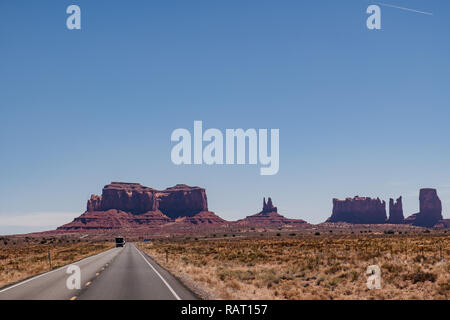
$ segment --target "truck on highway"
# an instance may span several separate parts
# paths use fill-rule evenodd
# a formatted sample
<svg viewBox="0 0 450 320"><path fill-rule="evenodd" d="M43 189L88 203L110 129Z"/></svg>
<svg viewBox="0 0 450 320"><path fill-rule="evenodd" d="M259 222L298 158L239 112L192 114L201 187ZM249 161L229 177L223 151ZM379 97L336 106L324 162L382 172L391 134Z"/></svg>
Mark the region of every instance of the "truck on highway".
<svg viewBox="0 0 450 320"><path fill-rule="evenodd" d="M125 245L125 241L123 237L116 237L115 239L116 247L124 247Z"/></svg>

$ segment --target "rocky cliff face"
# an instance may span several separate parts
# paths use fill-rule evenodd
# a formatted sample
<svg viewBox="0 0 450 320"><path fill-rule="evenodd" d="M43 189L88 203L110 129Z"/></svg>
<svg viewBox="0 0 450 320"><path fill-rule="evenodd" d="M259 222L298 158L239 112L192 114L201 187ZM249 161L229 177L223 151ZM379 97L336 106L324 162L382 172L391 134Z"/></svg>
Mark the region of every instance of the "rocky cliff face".
<svg viewBox="0 0 450 320"><path fill-rule="evenodd" d="M141 227L156 228L175 221L176 219L192 217L188 222L194 224L219 224L225 221L208 211L207 201L205 189L198 187L190 187L186 185L178 185L161 191L134 183L113 182L104 187L101 196L93 195L87 203L87 211L72 222L58 228L60 230L93 230L135 228Z"/></svg>
<svg viewBox="0 0 450 320"><path fill-rule="evenodd" d="M326 222L344 222L356 224L383 224L387 221L386 208L386 203L378 198L374 199L367 197L361 197L357 196L354 198L348 198L344 200L333 199L333 209L332 216Z"/></svg>
<svg viewBox="0 0 450 320"><path fill-rule="evenodd" d="M157 193L158 204L157 208L169 217L174 219L180 217L191 217L199 213L208 211L207 198L205 189L197 187L190 187L186 185L176 185L176 186Z"/></svg>
<svg viewBox="0 0 450 320"><path fill-rule="evenodd" d="M205 189L197 187L190 187L186 185L180 185L160 191L134 183L128 183L114 182L104 187L101 196L93 195L87 204L87 212L100 211L106 211L114 209L135 214L142 214L151 211L159 210L169 217L174 218L185 216L193 216L198 213L204 211L208 211L206 193Z"/></svg>
<svg viewBox="0 0 450 320"><path fill-rule="evenodd" d="M421 189L419 198L420 204L420 212L413 215L405 219L405 223L423 227L432 227L438 223L439 221L443 220L442 211L442 204L437 194L437 189Z"/></svg>
<svg viewBox="0 0 450 320"><path fill-rule="evenodd" d="M155 211L157 208L158 200L156 196L157 190L140 185L136 183L129 183L113 182L103 188L101 197L93 194L87 204L87 211L91 212L96 211L107 211L113 209L119 210L135 214L141 214L150 211Z"/></svg>
<svg viewBox="0 0 450 320"><path fill-rule="evenodd" d="M399 197L394 203L394 199L391 198L389 204L389 218L386 223L391 224L402 224L404 221L403 209L402 204L402 197Z"/></svg>
<svg viewBox="0 0 450 320"><path fill-rule="evenodd" d="M263 204L263 210L255 215L248 216L244 219L238 221L235 223L242 226L253 227L279 227L285 225L299 226L303 226L308 225L306 221L298 219L289 219L277 213L277 207L273 206L272 200L269 196L267 204L264 197Z"/></svg>

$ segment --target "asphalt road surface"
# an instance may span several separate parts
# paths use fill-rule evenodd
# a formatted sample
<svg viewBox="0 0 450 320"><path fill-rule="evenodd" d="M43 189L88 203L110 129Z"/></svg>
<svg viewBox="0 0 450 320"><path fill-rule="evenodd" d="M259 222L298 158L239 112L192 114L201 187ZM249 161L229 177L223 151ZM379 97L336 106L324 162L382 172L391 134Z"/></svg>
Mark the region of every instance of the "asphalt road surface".
<svg viewBox="0 0 450 320"><path fill-rule="evenodd" d="M158 265L132 243L127 243L124 248L114 248L72 264L79 267L81 272L80 289L68 289L66 283L69 277L73 275L68 273L68 266L63 267L37 276L0 290L0 300L64 300L68 299L91 300L194 300L198 298L164 269Z"/></svg>

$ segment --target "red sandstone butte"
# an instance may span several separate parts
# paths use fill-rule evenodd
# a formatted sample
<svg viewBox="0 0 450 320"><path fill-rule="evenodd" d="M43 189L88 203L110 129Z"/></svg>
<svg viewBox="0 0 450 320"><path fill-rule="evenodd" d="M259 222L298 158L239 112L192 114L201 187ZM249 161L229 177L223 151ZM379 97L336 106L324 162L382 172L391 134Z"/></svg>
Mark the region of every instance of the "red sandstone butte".
<svg viewBox="0 0 450 320"><path fill-rule="evenodd" d="M90 230L135 228L139 227L158 228L166 224L174 222L179 218L187 218L186 223L197 224L220 224L225 221L208 211L206 192L203 188L184 185L178 185L161 191L134 183L113 182L103 188L101 197L93 194L87 204L87 211L71 223L61 226L57 230Z"/></svg>
<svg viewBox="0 0 450 320"><path fill-rule="evenodd" d="M190 187L186 185L179 185L160 191L134 183L130 183L112 182L111 184L104 187L102 192L102 196L92 195L87 205L87 211L107 211L111 209L119 210L136 214L159 210L169 217L174 218L182 216L192 216L202 211L208 211L206 193L205 189L198 187Z"/></svg>
<svg viewBox="0 0 450 320"><path fill-rule="evenodd" d="M256 214L246 217L245 219L239 220L235 223L241 226L252 227L278 227L286 225L297 226L305 226L309 224L306 221L298 219L289 219L277 213L277 208L273 206L272 200L269 196L267 204L265 198L264 198L263 202L263 210Z"/></svg>
<svg viewBox="0 0 450 320"><path fill-rule="evenodd" d="M325 222L345 222L355 224L383 224L387 221L386 208L386 203L378 198L376 200L369 197L362 197L356 196L356 197L343 200L333 199L333 209L332 216Z"/></svg>
<svg viewBox="0 0 450 320"><path fill-rule="evenodd" d="M442 204L437 194L437 189L421 189L419 198L420 204L420 212L412 215L405 219L405 224L411 224L415 226L428 227L432 227L439 223L439 221L443 221L442 210Z"/></svg>

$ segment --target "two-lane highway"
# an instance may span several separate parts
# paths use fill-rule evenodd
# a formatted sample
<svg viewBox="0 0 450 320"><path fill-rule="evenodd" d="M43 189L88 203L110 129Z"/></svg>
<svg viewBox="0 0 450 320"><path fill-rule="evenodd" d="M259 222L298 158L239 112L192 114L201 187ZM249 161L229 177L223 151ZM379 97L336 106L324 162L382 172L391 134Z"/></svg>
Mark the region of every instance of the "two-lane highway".
<svg viewBox="0 0 450 320"><path fill-rule="evenodd" d="M197 299L195 295L185 287L175 278L149 258L146 254L141 252L134 244L130 243L123 248L114 248L94 256L89 257L73 264L80 267L81 273L81 289L67 289L66 282L70 274L66 274L68 266L63 267L32 278L0 290L0 300L63 300L67 299L94 300L126 300L130 299L137 300L192 300Z"/></svg>

